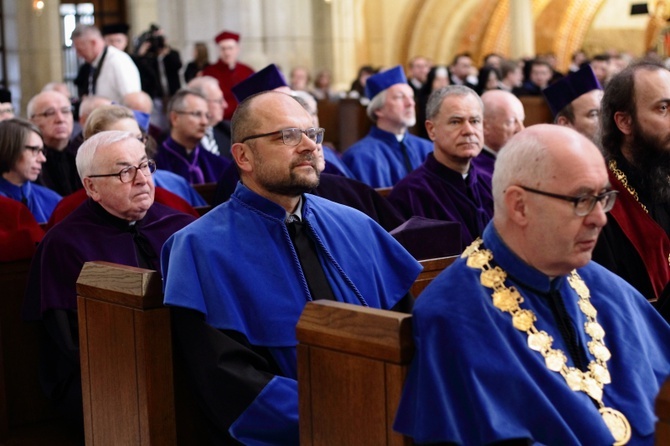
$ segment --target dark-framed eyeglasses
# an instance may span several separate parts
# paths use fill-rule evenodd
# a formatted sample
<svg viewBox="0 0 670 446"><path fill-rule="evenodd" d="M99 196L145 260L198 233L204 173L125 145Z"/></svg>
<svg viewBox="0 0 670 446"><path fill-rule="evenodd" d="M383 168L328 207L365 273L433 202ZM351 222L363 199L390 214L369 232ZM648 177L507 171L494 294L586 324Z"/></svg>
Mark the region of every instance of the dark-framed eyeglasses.
<svg viewBox="0 0 670 446"><path fill-rule="evenodd" d="M613 190L609 190L597 195L587 194L576 196L569 196L551 193L520 185L518 186L529 192L550 197L564 200L573 203L575 215L583 217L591 213L597 203L600 203L604 212L609 212L615 204L618 191Z"/></svg>
<svg viewBox="0 0 670 446"><path fill-rule="evenodd" d="M303 134L313 141L317 144L322 144L325 132L325 128L309 128L304 130L297 128L288 128L263 134L254 135L246 137L241 140L241 144L249 140L264 137L277 135L281 134L283 143L288 146L296 146L301 142Z"/></svg>
<svg viewBox="0 0 670 446"><path fill-rule="evenodd" d="M188 115L193 117L197 119L202 119L203 117L208 120L212 119L211 118L211 114L209 112L197 111L196 111L174 110L175 113L184 115Z"/></svg>
<svg viewBox="0 0 670 446"><path fill-rule="evenodd" d="M155 173L157 167L154 160L148 160L143 162L138 166L130 166L126 167L117 173L110 174L88 175L88 178L113 177L117 176L122 183L129 183L134 182L138 171L142 172L144 176L149 177L154 171Z"/></svg>
<svg viewBox="0 0 670 446"><path fill-rule="evenodd" d="M45 155L46 155L45 150L43 146L38 146L24 145L24 148L31 151L35 157L39 156L40 154Z"/></svg>
<svg viewBox="0 0 670 446"><path fill-rule="evenodd" d="M63 107L58 109L50 108L45 111L41 113L36 113L31 116L31 118L39 117L43 117L49 119L54 117L59 111L63 115L71 115L74 110L74 106Z"/></svg>

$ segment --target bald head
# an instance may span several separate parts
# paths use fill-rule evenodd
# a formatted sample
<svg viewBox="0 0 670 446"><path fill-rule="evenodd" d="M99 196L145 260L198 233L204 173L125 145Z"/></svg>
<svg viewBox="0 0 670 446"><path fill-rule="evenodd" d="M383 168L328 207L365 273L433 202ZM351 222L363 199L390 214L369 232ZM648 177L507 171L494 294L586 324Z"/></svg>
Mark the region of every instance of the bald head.
<svg viewBox="0 0 670 446"><path fill-rule="evenodd" d="M600 231L607 221L603 207L607 200L601 195L608 190L609 184L605 162L598 148L586 137L570 128L548 124L541 124L525 129L510 139L498 156L493 177L494 213L494 225L505 242L522 260L551 277L569 273L572 269L582 267L589 261ZM577 213L575 201L569 197L581 197L585 198L600 197L591 210L585 215ZM550 196L546 194L558 195L563 197Z"/></svg>
<svg viewBox="0 0 670 446"><path fill-rule="evenodd" d="M150 115L153 110L153 102L150 96L146 92L142 91L137 91L125 95L123 99L123 105L133 110L139 111Z"/></svg>
<svg viewBox="0 0 670 446"><path fill-rule="evenodd" d="M522 104L516 96L509 92L501 90L488 90L482 96L482 101L484 105L484 119L483 123L484 145L495 152L499 151L509 139L517 133L524 129L525 112Z"/></svg>

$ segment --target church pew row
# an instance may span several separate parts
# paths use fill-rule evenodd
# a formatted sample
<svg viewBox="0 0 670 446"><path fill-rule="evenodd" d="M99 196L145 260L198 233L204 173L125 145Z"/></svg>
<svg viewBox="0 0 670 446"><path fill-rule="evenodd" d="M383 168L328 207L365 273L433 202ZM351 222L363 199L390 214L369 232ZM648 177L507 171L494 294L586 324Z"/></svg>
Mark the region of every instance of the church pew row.
<svg viewBox="0 0 670 446"><path fill-rule="evenodd" d="M372 124L366 114L366 107L363 106L358 99L342 99L338 101L321 100L317 102L319 120L320 126L326 130L325 137L325 141L332 144L337 150L342 153L348 149L352 144L361 139L368 133Z"/></svg>
<svg viewBox="0 0 670 446"><path fill-rule="evenodd" d="M210 183L205 183L192 186L202 197L208 205L212 206L214 201L215 196L217 187L217 183L214 182Z"/></svg>
<svg viewBox="0 0 670 446"><path fill-rule="evenodd" d="M161 279L157 272L133 267L102 262L89 262L84 265L77 284L78 299L83 399L84 403L86 444L95 446L122 444L162 445L204 444L204 439L197 440L205 430L198 423L198 410L180 378L182 373L174 367L168 309L162 305ZM454 258L424 260L425 269L416 281L422 288L445 267L452 262ZM386 312L397 317L400 313Z"/></svg>
<svg viewBox="0 0 670 446"><path fill-rule="evenodd" d="M197 408L189 398L178 369L174 371L168 309L162 306L159 274L153 271L102 262L89 262L84 267L78 281L80 334L86 438L86 445L140 444L145 445L194 445L206 443ZM329 301L308 302L297 326L301 445L314 446L345 444L388 445L412 445L411 440L392 431L392 423L413 352L410 315ZM670 380L663 387L655 404L658 417L656 445L670 445ZM452 258L431 260L436 276L438 267L453 262Z"/></svg>
<svg viewBox="0 0 670 446"><path fill-rule="evenodd" d="M0 349L0 444L10 446L16 444L45 444L72 445L76 444L74 437L58 419L55 411L48 400L41 392L38 380L39 332L37 325L22 321L20 313L28 278L30 259L0 263Z"/></svg>
<svg viewBox="0 0 670 446"><path fill-rule="evenodd" d="M553 123L553 116L550 109L543 96L523 96L519 98L524 107L525 117L524 126L528 127L532 125L543 123Z"/></svg>

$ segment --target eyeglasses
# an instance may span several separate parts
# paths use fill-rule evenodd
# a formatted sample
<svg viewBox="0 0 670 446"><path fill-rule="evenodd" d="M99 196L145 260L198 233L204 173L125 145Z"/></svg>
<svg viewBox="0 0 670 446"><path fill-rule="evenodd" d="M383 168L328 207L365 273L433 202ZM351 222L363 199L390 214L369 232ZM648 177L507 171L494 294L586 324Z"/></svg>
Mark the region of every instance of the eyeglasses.
<svg viewBox="0 0 670 446"><path fill-rule="evenodd" d="M604 212L608 212L611 210L615 203L618 191L610 190L597 195L585 194L578 196L569 196L551 193L519 185L523 189L529 192L550 197L564 200L573 203L575 215L583 217L591 213L597 203L600 203Z"/></svg>
<svg viewBox="0 0 670 446"><path fill-rule="evenodd" d="M36 113L31 116L31 118L39 117L43 117L49 119L54 117L59 111L63 115L68 115L72 114L74 110L74 106L67 106L69 107L64 107L57 109L52 108L48 109L44 112L40 113Z"/></svg>
<svg viewBox="0 0 670 446"><path fill-rule="evenodd" d="M253 139L281 134L283 143L288 146L296 146L301 142L303 134L307 136L311 140L318 144L322 143L324 138L325 130L324 128L309 128L304 130L297 128L288 128L263 134L254 135L243 138L240 143L243 143L249 140Z"/></svg>
<svg viewBox="0 0 670 446"><path fill-rule="evenodd" d="M43 146L38 146L24 145L24 148L32 151L33 155L35 156L39 156L39 154L45 155L45 150Z"/></svg>
<svg viewBox="0 0 670 446"><path fill-rule="evenodd" d="M8 106L10 107L0 108L0 115L11 114L15 113L14 112L14 107L12 106Z"/></svg>
<svg viewBox="0 0 670 446"><path fill-rule="evenodd" d="M113 177L117 176L122 183L129 183L134 182L138 171L142 171L143 175L147 177L156 171L157 166L154 160L148 160L137 166L129 166L121 170L120 172L112 174L91 175L87 176L90 178L109 177Z"/></svg>
<svg viewBox="0 0 670 446"><path fill-rule="evenodd" d="M207 120L211 119L211 114L207 112L197 111L190 111L174 110L175 113L189 115L197 119L202 119L203 117L207 119Z"/></svg>

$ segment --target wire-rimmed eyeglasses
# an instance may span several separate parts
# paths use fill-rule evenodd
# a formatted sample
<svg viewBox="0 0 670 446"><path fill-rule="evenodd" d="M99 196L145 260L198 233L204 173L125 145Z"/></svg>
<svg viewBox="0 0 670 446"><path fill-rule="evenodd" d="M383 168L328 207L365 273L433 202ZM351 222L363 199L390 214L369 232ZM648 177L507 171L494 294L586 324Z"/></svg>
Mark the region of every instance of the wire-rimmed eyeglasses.
<svg viewBox="0 0 670 446"><path fill-rule="evenodd" d="M301 142L303 134L313 141L317 144L322 144L325 132L325 128L313 128L315 127L303 130L298 128L289 128L267 133L249 136L242 139L240 143L244 143L249 140L264 137L277 135L281 134L283 143L288 146L296 146Z"/></svg>
<svg viewBox="0 0 670 446"><path fill-rule="evenodd" d="M143 162L138 166L130 166L126 167L117 173L110 174L88 175L88 178L112 177L117 176L122 183L127 183L134 182L138 171L141 171L147 177L156 171L156 164L154 160L148 160Z"/></svg>
<svg viewBox="0 0 670 446"><path fill-rule="evenodd" d="M613 190L609 190L597 195L587 194L576 196L569 196L551 193L520 185L519 187L529 192L550 197L564 200L572 203L574 207L574 211L576 215L582 217L591 213L597 203L601 204L603 212L609 212L615 204L618 191Z"/></svg>

